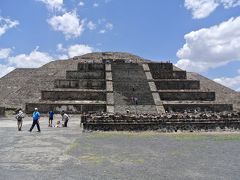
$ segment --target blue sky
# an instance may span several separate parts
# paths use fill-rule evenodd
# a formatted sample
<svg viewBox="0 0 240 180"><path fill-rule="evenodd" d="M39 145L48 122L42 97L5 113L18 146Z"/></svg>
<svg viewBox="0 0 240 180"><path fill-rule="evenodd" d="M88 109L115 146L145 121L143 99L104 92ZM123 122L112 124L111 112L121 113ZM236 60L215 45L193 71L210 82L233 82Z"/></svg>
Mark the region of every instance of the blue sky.
<svg viewBox="0 0 240 180"><path fill-rule="evenodd" d="M64 59L90 52L99 51L122 51L132 53L148 59L157 60L169 60L181 68L191 71L198 72L218 82L226 85L236 90L240 90L240 0L170 0L166 1L156 0L26 0L22 1L16 0L0 0L0 75L1 77L15 68L24 67L38 67L50 61L58 59Z"/></svg>

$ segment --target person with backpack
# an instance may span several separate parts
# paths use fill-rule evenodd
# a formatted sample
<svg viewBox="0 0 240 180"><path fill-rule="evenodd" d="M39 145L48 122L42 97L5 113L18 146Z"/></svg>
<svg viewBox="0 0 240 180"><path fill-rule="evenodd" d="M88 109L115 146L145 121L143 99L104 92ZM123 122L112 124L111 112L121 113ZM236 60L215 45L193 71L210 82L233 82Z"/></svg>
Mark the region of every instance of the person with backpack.
<svg viewBox="0 0 240 180"><path fill-rule="evenodd" d="M61 115L62 115L63 127L67 127L67 124L69 119L69 115L67 114L63 111L62 110Z"/></svg>
<svg viewBox="0 0 240 180"><path fill-rule="evenodd" d="M41 132L39 122L40 117L40 113L39 113L37 108L35 108L35 111L33 113L33 122L31 127L29 131L31 132L35 125L37 125L38 131L39 132Z"/></svg>
<svg viewBox="0 0 240 180"><path fill-rule="evenodd" d="M23 122L24 114L21 108L20 110L19 108L18 112L15 117L17 120L18 131L21 131Z"/></svg>
<svg viewBox="0 0 240 180"><path fill-rule="evenodd" d="M49 127L52 127L52 122L54 117L54 113L51 109L51 111L49 111L48 115L49 113Z"/></svg>

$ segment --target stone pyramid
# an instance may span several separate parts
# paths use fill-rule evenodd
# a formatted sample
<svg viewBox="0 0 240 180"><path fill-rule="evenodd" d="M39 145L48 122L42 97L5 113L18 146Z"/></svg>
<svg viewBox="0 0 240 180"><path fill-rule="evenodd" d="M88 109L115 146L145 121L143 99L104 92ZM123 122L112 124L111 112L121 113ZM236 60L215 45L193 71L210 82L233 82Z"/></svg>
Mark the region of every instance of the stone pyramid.
<svg viewBox="0 0 240 180"><path fill-rule="evenodd" d="M40 112L47 113L50 109L60 113L63 110L69 113L77 114L83 112L98 112L121 113L132 112L154 114L167 112L202 111L207 111L218 112L225 111L240 110L240 96L237 92L204 77L198 74L184 71L176 67L171 62L154 62L128 53L110 52L97 52L75 57L67 60L59 60L53 61L39 68L32 69L20 68L16 69L0 79L0 107L11 108L23 108L27 113L31 113L37 106Z"/></svg>

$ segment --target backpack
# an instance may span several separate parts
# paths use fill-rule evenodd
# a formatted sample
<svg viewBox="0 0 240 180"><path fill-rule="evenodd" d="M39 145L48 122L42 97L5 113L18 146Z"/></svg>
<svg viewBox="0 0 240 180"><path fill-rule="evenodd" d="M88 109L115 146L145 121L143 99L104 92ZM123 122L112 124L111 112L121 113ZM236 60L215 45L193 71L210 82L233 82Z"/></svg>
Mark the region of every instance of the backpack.
<svg viewBox="0 0 240 180"><path fill-rule="evenodd" d="M22 120L22 117L19 113L16 117L17 120L20 121Z"/></svg>

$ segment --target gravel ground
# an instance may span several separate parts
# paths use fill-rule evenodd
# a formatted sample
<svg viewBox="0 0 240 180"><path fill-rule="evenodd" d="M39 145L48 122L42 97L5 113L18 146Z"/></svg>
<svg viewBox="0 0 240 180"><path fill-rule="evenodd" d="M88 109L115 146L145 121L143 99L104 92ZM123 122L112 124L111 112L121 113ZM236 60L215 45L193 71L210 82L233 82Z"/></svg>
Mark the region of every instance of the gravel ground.
<svg viewBox="0 0 240 180"><path fill-rule="evenodd" d="M17 131L16 122L13 118L0 118L0 179L6 180L11 179L25 180L56 179L84 179L88 180L103 179L134 179L138 180L157 179L178 179L182 180L193 179L239 179L240 171L240 158L239 154L240 144L240 132L202 133L174 133L170 134L154 132L83 132L79 125L79 119L75 116L70 119L68 128L53 128L47 127L48 120L46 117L41 119L41 128L42 132L38 133L36 127L31 133L27 131L31 125L31 118L25 118L24 122L23 131ZM56 119L60 118L59 115Z"/></svg>

